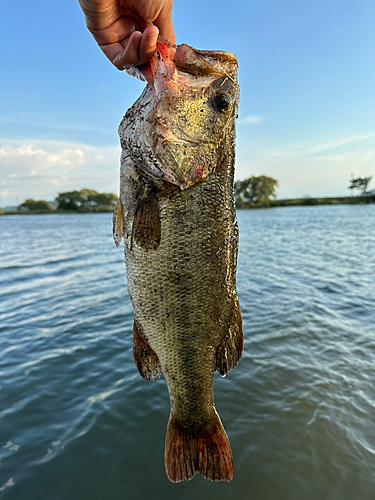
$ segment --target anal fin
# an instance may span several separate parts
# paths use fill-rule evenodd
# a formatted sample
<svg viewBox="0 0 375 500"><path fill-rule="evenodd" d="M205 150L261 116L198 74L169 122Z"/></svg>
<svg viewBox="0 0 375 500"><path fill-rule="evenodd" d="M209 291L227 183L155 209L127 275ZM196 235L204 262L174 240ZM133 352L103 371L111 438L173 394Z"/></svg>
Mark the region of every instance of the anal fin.
<svg viewBox="0 0 375 500"><path fill-rule="evenodd" d="M227 375L226 373L235 368L239 361L243 350L243 342L242 319L238 298L236 295L232 311L232 315L229 321L227 333L220 343L216 346L215 370L219 372L221 376Z"/></svg>
<svg viewBox="0 0 375 500"><path fill-rule="evenodd" d="M160 378L161 372L162 372L159 360L156 354L150 346L145 336L135 321L134 320L133 331L133 356L135 364L141 376L148 380L154 380Z"/></svg>

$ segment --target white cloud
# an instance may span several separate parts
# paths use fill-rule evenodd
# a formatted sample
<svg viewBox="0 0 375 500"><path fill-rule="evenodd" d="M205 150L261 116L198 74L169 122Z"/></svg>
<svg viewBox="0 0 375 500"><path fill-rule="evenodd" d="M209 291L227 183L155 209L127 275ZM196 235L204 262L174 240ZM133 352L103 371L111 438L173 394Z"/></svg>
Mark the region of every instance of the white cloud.
<svg viewBox="0 0 375 500"><path fill-rule="evenodd" d="M352 173L357 176L375 175L375 133L330 138L306 142L298 142L281 146L279 142L249 137L242 127L239 131L236 173L237 178L245 178L251 175L268 175L277 179L280 186L278 193L278 198L298 197L307 194L311 196L323 196L348 195L347 187ZM0 206L19 204L27 198L54 200L59 192L87 187L103 192L118 192L120 146L102 147L94 147L86 144L55 141L9 140L1 140L0 145Z"/></svg>
<svg viewBox="0 0 375 500"><path fill-rule="evenodd" d="M12 164L17 165L21 162L27 162L28 165L37 164L40 169L50 168L55 165L63 166L67 166L75 164L83 163L86 155L80 147L71 148L67 147L58 148L53 152L44 150L40 145L32 144L23 144L17 147L11 146L5 146L0 149L0 160L7 162L9 166Z"/></svg>
<svg viewBox="0 0 375 500"><path fill-rule="evenodd" d="M238 120L239 124L257 124L264 121L265 119L265 117L261 115L252 114L254 115L250 115L245 118L241 119L241 118Z"/></svg>
<svg viewBox="0 0 375 500"><path fill-rule="evenodd" d="M238 146L238 155L236 171L236 177L240 179L255 175L269 175L279 181L278 198L285 198L299 197L308 194L312 196L344 196L349 195L348 184L351 175L360 176L375 175L375 133L330 138L329 140L304 143L296 143L280 146L276 141L272 143L264 139L246 139L241 135Z"/></svg>
<svg viewBox="0 0 375 500"><path fill-rule="evenodd" d="M347 136L343 137L334 139L330 141L324 142L312 147L306 152L307 154L316 153L333 149L339 148L339 147L358 142L363 141L367 139L371 139L375 138L375 133L370 133L366 134Z"/></svg>
<svg viewBox="0 0 375 500"><path fill-rule="evenodd" d="M84 188L85 187L110 192L118 192L118 186L120 147L95 147L84 144L53 141L8 141L5 145L3 140L3 144L0 148L0 206L11 205L21 203L25 198L45 199L52 200L57 196L58 192Z"/></svg>
<svg viewBox="0 0 375 500"><path fill-rule="evenodd" d="M92 126L63 123L57 123L53 122L47 118L39 117L37 115L30 113L22 113L18 114L16 118L12 118L0 116L0 122L8 123L18 125L43 127L51 129L64 130L71 130L85 132L98 132L112 135L114 131L112 131L98 127Z"/></svg>

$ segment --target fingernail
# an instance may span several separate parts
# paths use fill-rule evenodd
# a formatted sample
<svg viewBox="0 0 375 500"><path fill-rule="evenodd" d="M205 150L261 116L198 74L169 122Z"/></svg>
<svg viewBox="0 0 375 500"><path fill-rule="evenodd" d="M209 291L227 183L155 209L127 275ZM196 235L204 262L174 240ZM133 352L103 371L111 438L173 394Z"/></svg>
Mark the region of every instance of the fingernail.
<svg viewBox="0 0 375 500"><path fill-rule="evenodd" d="M158 36L158 32L156 32L149 34L147 37L147 43L149 47L154 47L156 44Z"/></svg>
<svg viewBox="0 0 375 500"><path fill-rule="evenodd" d="M142 38L142 37L141 33L133 38L133 45L134 49L138 52Z"/></svg>

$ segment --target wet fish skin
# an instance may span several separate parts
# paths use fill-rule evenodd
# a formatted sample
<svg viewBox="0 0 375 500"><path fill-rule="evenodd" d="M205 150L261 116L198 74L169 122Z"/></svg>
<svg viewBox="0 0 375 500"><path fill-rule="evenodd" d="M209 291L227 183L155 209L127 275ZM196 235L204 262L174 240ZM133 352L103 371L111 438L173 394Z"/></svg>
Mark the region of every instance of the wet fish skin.
<svg viewBox="0 0 375 500"><path fill-rule="evenodd" d="M114 218L114 234L117 245L124 237L128 288L134 309L133 352L135 362L143 378L152 380L164 373L170 395L171 411L167 429L165 452L166 473L172 482L190 479L197 472L214 481L231 481L233 474L232 456L228 439L215 408L213 393L213 373L216 369L222 376L235 367L241 355L243 343L241 315L235 285L238 242L238 230L233 197L235 138L235 123L239 94L235 80L237 63L233 55L214 51L201 52L186 46L174 46L161 42L153 61L155 72L155 86L147 86L141 97L126 114L119 129L123 152L120 176L120 199ZM215 100L225 99L225 110L218 109Z"/></svg>

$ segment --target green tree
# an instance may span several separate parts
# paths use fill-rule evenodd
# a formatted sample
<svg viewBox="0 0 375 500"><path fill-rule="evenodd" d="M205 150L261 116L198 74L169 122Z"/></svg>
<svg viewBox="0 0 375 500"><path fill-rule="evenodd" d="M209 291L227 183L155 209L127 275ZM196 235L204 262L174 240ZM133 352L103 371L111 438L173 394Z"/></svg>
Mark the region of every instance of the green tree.
<svg viewBox="0 0 375 500"><path fill-rule="evenodd" d="M57 210L70 210L77 211L87 199L87 195L85 198L80 191L76 191L59 193L59 194L55 201L57 202Z"/></svg>
<svg viewBox="0 0 375 500"><path fill-rule="evenodd" d="M92 206L96 206L98 208L113 208L116 204L118 198L115 194L111 193L99 193L95 195L91 195L88 200L91 204Z"/></svg>
<svg viewBox="0 0 375 500"><path fill-rule="evenodd" d="M26 201L21 204L17 207L17 210L27 212L49 212L54 210L52 206L46 201L45 200L41 200L27 199Z"/></svg>
<svg viewBox="0 0 375 500"><path fill-rule="evenodd" d="M276 188L278 185L278 181L270 177L262 175L263 176L253 176L247 179L240 181L235 181L234 190L236 205L239 208L244 208L269 206L271 199L276 199Z"/></svg>
<svg viewBox="0 0 375 500"><path fill-rule="evenodd" d="M367 176L369 177L357 178L353 178L349 181L349 185L348 189L352 190L351 191L355 190L359 190L363 196L369 196L370 194L368 190L369 185L373 177L371 176Z"/></svg>
<svg viewBox="0 0 375 500"><path fill-rule="evenodd" d="M60 193L56 199L58 210L71 210L83 212L103 211L112 210L116 204L117 196L111 193L98 193L97 191L88 189L83 189L80 191L76 191Z"/></svg>

